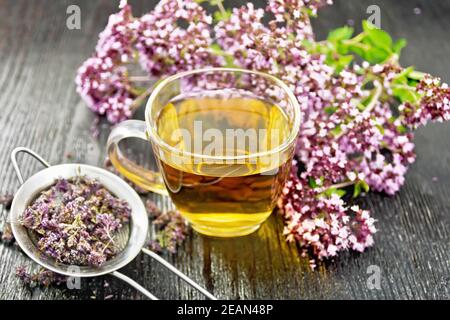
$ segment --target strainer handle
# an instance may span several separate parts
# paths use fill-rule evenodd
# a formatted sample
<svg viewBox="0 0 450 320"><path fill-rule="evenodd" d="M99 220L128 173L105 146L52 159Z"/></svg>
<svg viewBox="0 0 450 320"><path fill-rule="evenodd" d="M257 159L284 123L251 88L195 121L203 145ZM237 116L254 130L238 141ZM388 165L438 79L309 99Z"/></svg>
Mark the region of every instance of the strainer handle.
<svg viewBox="0 0 450 320"><path fill-rule="evenodd" d="M17 162L17 154L22 153L26 153L32 156L33 157L46 167L50 167L50 164L47 162L39 155L30 149L23 147L17 147L12 151L11 156L11 160L18 179L21 184L25 183L24 182L23 176Z"/></svg>
<svg viewBox="0 0 450 320"><path fill-rule="evenodd" d="M134 288L147 297L152 300L160 300L138 283L132 279L125 275L117 271L114 271L110 274L113 276L125 282Z"/></svg>
<svg viewBox="0 0 450 320"><path fill-rule="evenodd" d="M217 298L190 278L164 259L157 254L152 251L145 248L142 248L143 253L147 254L148 255L160 263L172 272L198 291L200 292L207 297L212 300L217 300Z"/></svg>

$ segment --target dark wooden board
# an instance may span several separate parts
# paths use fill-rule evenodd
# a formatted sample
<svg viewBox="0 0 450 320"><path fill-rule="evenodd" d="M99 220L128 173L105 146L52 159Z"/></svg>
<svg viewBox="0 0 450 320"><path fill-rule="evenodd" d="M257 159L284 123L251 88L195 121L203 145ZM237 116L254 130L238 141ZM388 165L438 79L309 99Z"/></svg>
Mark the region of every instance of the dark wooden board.
<svg viewBox="0 0 450 320"><path fill-rule="evenodd" d="M309 269L306 259L299 257L296 245L286 243L282 234L283 222L275 213L257 233L247 237L228 240L208 239L192 232L177 254L164 257L220 297L226 299L411 299L450 299L450 124L429 125L418 131L415 139L418 158L408 173L406 184L395 198L372 194L361 201L378 220L375 246L362 255L347 253L315 271ZM93 51L98 33L104 28L109 14L115 11L118 1L57 0L0 0L0 193L13 193L19 186L9 160L10 151L17 146L29 146L54 164L70 161L101 165L105 154L104 146L109 128L104 127L98 140L92 138L89 129L94 118L75 92L74 79L76 69ZM426 0L420 1L340 0L333 6L322 10L314 25L319 38L324 38L328 29L350 22L357 24L367 16L366 9L371 4L380 5L382 26L394 36L408 38L409 44L402 57L402 63L441 76L445 81L450 81L450 1ZM134 289L108 276L82 281L82 290L55 288L28 291L13 274L17 266L26 265L31 269L37 269L17 248L0 245L0 299L102 299L112 294L112 299L143 299ZM202 298L156 263L143 256L138 256L124 271L159 297L169 299L193 299ZM71 4L80 5L82 15L82 29L71 31L66 28L66 8ZM370 290L367 286L367 267L377 264L381 271L381 290ZM132 1L137 15L152 8L156 1ZM26 176L40 169L39 165L24 157L22 161ZM153 196L164 208L171 207L169 200ZM2 225L8 212L0 206ZM66 153L72 153L74 158L67 160ZM254 1L260 7L264 1Z"/></svg>

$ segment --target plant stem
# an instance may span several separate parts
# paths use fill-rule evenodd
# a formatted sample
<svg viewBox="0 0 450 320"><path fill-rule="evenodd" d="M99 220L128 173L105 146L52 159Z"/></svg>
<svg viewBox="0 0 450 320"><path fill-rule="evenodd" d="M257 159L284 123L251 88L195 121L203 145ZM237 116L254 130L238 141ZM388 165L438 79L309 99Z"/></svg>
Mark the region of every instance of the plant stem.
<svg viewBox="0 0 450 320"><path fill-rule="evenodd" d="M335 184L330 186L325 190L333 189L331 188L338 189L343 188L353 185L358 181L356 180L352 181L345 181L341 183Z"/></svg>
<svg viewBox="0 0 450 320"><path fill-rule="evenodd" d="M363 32L357 35L354 38L350 39L341 41L345 44L350 45L348 44L354 45L363 44L359 42L364 39L365 35L365 32Z"/></svg>
<svg viewBox="0 0 450 320"><path fill-rule="evenodd" d="M391 88L402 89L403 89L411 91L415 91L416 89L417 88L408 85L400 84L395 84L391 86L393 87Z"/></svg>
<svg viewBox="0 0 450 320"><path fill-rule="evenodd" d="M363 112L364 113L366 114L371 112L375 106L382 92L382 86L378 81L374 81L375 91L370 102L366 107Z"/></svg>
<svg viewBox="0 0 450 320"><path fill-rule="evenodd" d="M380 96L382 92L382 86L378 81L374 81L374 85L375 87L374 92L370 101L368 105L367 105L362 113L363 114L367 114L371 112L376 105ZM334 139L338 139L341 137L345 134L346 134L346 130L344 130L334 137L336 138ZM351 122L355 120L351 120Z"/></svg>
<svg viewBox="0 0 450 320"><path fill-rule="evenodd" d="M416 70L414 70L408 74L408 78L416 80L422 80L423 78L423 77L427 74Z"/></svg>
<svg viewBox="0 0 450 320"><path fill-rule="evenodd" d="M130 82L144 82L151 81L151 79L147 76L130 76L129 79Z"/></svg>
<svg viewBox="0 0 450 320"><path fill-rule="evenodd" d="M147 89L139 96L134 100L131 106L131 110L136 110L142 103L151 93L153 89L153 87L150 87Z"/></svg>
<svg viewBox="0 0 450 320"><path fill-rule="evenodd" d="M222 0L218 0L217 2L217 6L221 13L225 15L226 14L226 10L224 6L223 7L223 2Z"/></svg>

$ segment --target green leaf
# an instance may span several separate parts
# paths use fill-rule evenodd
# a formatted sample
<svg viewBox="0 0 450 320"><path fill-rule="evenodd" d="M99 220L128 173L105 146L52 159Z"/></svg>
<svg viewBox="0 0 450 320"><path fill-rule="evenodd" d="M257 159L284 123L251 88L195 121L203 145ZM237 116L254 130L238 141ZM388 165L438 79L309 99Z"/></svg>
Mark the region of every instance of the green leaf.
<svg viewBox="0 0 450 320"><path fill-rule="evenodd" d="M413 86L411 89L413 90L411 90L404 88L399 88L394 87L392 90L394 97L396 97L401 103L410 102L408 103L413 103L420 99L420 96L415 92Z"/></svg>
<svg viewBox="0 0 450 320"><path fill-rule="evenodd" d="M385 132L385 131L384 127L381 125L377 124L376 127L380 132L383 136Z"/></svg>
<svg viewBox="0 0 450 320"><path fill-rule="evenodd" d="M382 48L377 47L373 47L366 51L363 57L365 60L372 64L378 64L383 62L387 60L391 55L391 53L387 51Z"/></svg>
<svg viewBox="0 0 450 320"><path fill-rule="evenodd" d="M228 54L221 48L219 44L215 43L211 45L210 48L215 55L223 56L225 59L225 63L226 61L225 67L230 68L235 68L236 66L234 62L234 58L232 55Z"/></svg>
<svg viewBox="0 0 450 320"><path fill-rule="evenodd" d="M401 125L397 126L396 130L397 128L397 130L400 134L404 134L408 132L408 130L404 125Z"/></svg>
<svg viewBox="0 0 450 320"><path fill-rule="evenodd" d="M378 28L368 21L362 21L363 32L353 37L353 28L346 26L333 30L328 34L327 41L313 45L309 43L304 45L316 53L326 54L326 63L335 68L336 72L339 72L351 63L356 54L371 64L377 64L382 63L388 60L395 54L399 55L402 49L406 44L405 39L400 39L394 43L391 36L385 31Z"/></svg>
<svg viewBox="0 0 450 320"><path fill-rule="evenodd" d="M310 187L314 189L315 188L318 186L316 180L310 177L308 179L308 183Z"/></svg>
<svg viewBox="0 0 450 320"><path fill-rule="evenodd" d="M366 193L370 191L370 187L364 180L360 180L361 185L363 189Z"/></svg>
<svg viewBox="0 0 450 320"><path fill-rule="evenodd" d="M333 187L326 190L321 194L324 195L327 197L329 197L334 194L338 195L340 198L344 196L346 193L346 191L342 189L337 189Z"/></svg>
<svg viewBox="0 0 450 320"><path fill-rule="evenodd" d="M303 39L302 44L305 48L307 51L311 51L315 49L315 46L313 42L309 40L304 40Z"/></svg>
<svg viewBox="0 0 450 320"><path fill-rule="evenodd" d="M325 178L322 175L319 180L318 182L317 179L314 179L311 177L308 178L308 183L311 188L314 188L322 186Z"/></svg>
<svg viewBox="0 0 450 320"><path fill-rule="evenodd" d="M393 42L391 37L386 31L376 28L374 25L367 21L363 21L363 28L365 36L362 42L369 47L365 51L365 55L361 56L370 63L374 64L383 62L391 56L393 52ZM398 45L402 44L401 40Z"/></svg>
<svg viewBox="0 0 450 320"><path fill-rule="evenodd" d="M353 56L351 55L345 55L341 56L339 60L340 64L345 65L346 65L350 64L353 59Z"/></svg>
<svg viewBox="0 0 450 320"><path fill-rule="evenodd" d="M339 125L337 126L331 130L331 132L334 137L339 136L342 132L341 126Z"/></svg>
<svg viewBox="0 0 450 320"><path fill-rule="evenodd" d="M348 45L347 49L354 53L358 55L364 59L365 59L366 51L369 48L363 44L357 43L356 44L352 44Z"/></svg>
<svg viewBox="0 0 450 320"><path fill-rule="evenodd" d="M404 39L402 38L398 40L392 45L392 51L398 55L400 55L402 49L407 45L407 41Z"/></svg>
<svg viewBox="0 0 450 320"><path fill-rule="evenodd" d="M371 96L373 95L369 95L362 100L361 101L357 106L360 111L364 111L369 103L371 102L373 97Z"/></svg>
<svg viewBox="0 0 450 320"><path fill-rule="evenodd" d="M339 73L340 72L352 62L353 58L353 56L351 55L342 55L344 56L340 56L338 60L336 61L335 66L336 72Z"/></svg>
<svg viewBox="0 0 450 320"><path fill-rule="evenodd" d="M217 22L229 20L232 14L232 12L230 9L226 9L226 11L225 12L219 11L214 12L213 17L214 15L214 21Z"/></svg>
<svg viewBox="0 0 450 320"><path fill-rule="evenodd" d="M315 46L315 49L316 53L325 54L330 54L332 53L334 49L330 48L326 45L319 44Z"/></svg>
<svg viewBox="0 0 450 320"><path fill-rule="evenodd" d="M331 106L327 106L329 107L325 107L324 110L328 115L331 115L337 111L337 107Z"/></svg>
<svg viewBox="0 0 450 320"><path fill-rule="evenodd" d="M224 52L220 46L219 44L215 43L211 45L210 46L211 49L215 54L222 55L224 54Z"/></svg>
<svg viewBox="0 0 450 320"><path fill-rule="evenodd" d="M316 186L320 187L321 185L322 187L325 177L323 176L322 175L319 179L319 181L315 180Z"/></svg>
<svg viewBox="0 0 450 320"><path fill-rule="evenodd" d="M225 62L226 62L224 67L229 68L238 68L238 67L234 62L234 61L233 57L230 56L226 56L225 58Z"/></svg>
<svg viewBox="0 0 450 320"><path fill-rule="evenodd" d="M407 79L409 78L411 73L414 72L414 67L410 66L410 67L405 68L397 75L393 81L393 83L407 83Z"/></svg>
<svg viewBox="0 0 450 320"><path fill-rule="evenodd" d="M340 42L336 43L336 49L337 53L341 54L342 55L347 55L349 51L348 45L343 42Z"/></svg>
<svg viewBox="0 0 450 320"><path fill-rule="evenodd" d="M361 185L358 181L354 186L353 198L355 198L359 196L361 192Z"/></svg>
<svg viewBox="0 0 450 320"><path fill-rule="evenodd" d="M386 32L384 30L378 29L371 29L367 31L366 32L366 36L365 40L372 44L374 46L378 48L381 48L387 51L391 51L392 43L392 39L390 35Z"/></svg>
<svg viewBox="0 0 450 320"><path fill-rule="evenodd" d="M332 30L328 35L327 40L333 42L337 42L342 40L346 40L351 38L353 34L353 28L346 26Z"/></svg>
<svg viewBox="0 0 450 320"><path fill-rule="evenodd" d="M353 55L339 55L335 53L331 52L327 55L327 57L325 63L330 66L334 68L336 73L340 72L346 67L350 64L353 59Z"/></svg>
<svg viewBox="0 0 450 320"><path fill-rule="evenodd" d="M410 79L418 81L422 80L425 75L424 73L414 70L412 70L412 71L408 73L408 79Z"/></svg>
<svg viewBox="0 0 450 320"><path fill-rule="evenodd" d="M357 106L358 110L362 112L366 109L367 106L366 105L362 103L358 103Z"/></svg>
<svg viewBox="0 0 450 320"><path fill-rule="evenodd" d="M367 193L370 189L369 185L363 180L359 180L354 186L353 198L355 198L359 196L361 194L362 190Z"/></svg>
<svg viewBox="0 0 450 320"><path fill-rule="evenodd" d="M371 31L369 30L377 29L377 27L373 24L367 20L363 20L362 23L362 27L364 32Z"/></svg>
<svg viewBox="0 0 450 320"><path fill-rule="evenodd" d="M314 18L317 17L317 13L312 9L305 6L305 7L302 8L302 12L304 12L309 16Z"/></svg>

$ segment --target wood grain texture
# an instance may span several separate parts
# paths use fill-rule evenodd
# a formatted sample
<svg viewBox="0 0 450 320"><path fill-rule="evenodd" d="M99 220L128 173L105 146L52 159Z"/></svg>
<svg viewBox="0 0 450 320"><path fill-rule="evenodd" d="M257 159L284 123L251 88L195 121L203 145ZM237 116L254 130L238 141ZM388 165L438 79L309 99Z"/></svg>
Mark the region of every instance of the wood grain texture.
<svg viewBox="0 0 450 320"><path fill-rule="evenodd" d="M407 182L395 198L374 194L362 199L362 204L371 210L378 221L375 246L362 255L347 253L311 272L306 259L299 257L295 244L287 244L282 235L283 222L275 213L256 234L239 239L221 240L206 238L192 232L176 255L164 255L169 261L223 299L450 299L450 125L442 124L429 126L418 131L415 139L418 158L407 174ZM57 0L0 0L0 193L13 193L19 186L9 160L10 151L17 146L27 146L41 154L51 163L74 162L102 165L105 154L104 146L109 130L104 124L98 140L92 138L89 129L94 118L75 92L74 79L76 69L93 51L98 33L104 28L109 14L116 10L117 1ZM405 37L410 42L401 59L404 65L416 65L418 69L440 76L446 81L450 81L450 38L450 1L424 0L420 1L340 0L333 6L322 10L314 25L319 39L325 37L327 30L348 23L358 24L366 16L366 9L372 3L381 7L382 26L396 38ZM18 265L27 265L31 269L38 268L14 247L0 246L0 299L105 299L143 299L135 290L110 277L82 280L82 290L56 288L28 291L13 274ZM123 270L159 297L167 299L198 299L202 298L156 263L141 255ZM71 4L80 5L82 14L82 30L69 31L66 27L66 7ZM369 265L380 266L382 274L381 290L371 290L366 286ZM136 15L154 7L155 1L137 1L132 1ZM24 156L23 169L26 177L40 169L39 165ZM167 199L152 195L164 209L173 206ZM3 224L8 212L0 207ZM414 8L421 8L421 15L414 14ZM253 1L259 7L265 1ZM67 152L75 156L67 160ZM225 1L229 4L239 1Z"/></svg>

